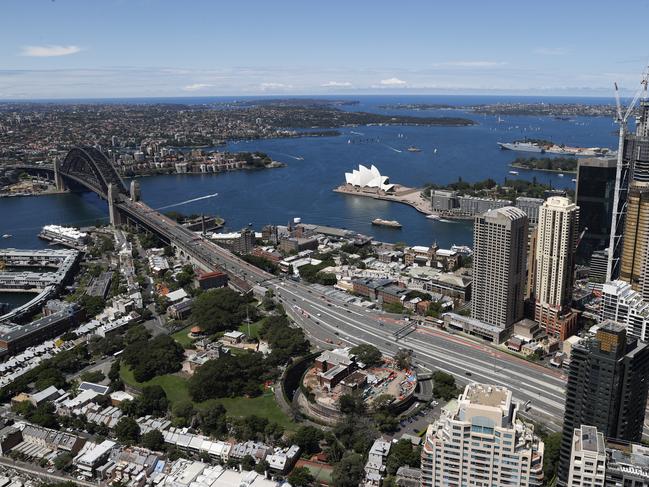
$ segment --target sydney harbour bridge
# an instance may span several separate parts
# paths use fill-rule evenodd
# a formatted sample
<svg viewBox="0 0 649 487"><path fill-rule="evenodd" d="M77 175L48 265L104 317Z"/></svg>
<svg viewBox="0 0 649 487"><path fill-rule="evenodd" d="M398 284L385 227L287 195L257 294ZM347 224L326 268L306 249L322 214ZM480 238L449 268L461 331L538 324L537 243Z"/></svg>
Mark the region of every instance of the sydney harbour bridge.
<svg viewBox="0 0 649 487"><path fill-rule="evenodd" d="M201 235L189 230L170 218L154 210L140 200L138 182L134 181L127 187L115 168L104 154L94 147L78 147L70 150L63 161L58 161L51 165L18 165L12 167L31 173L45 173L52 174L58 190L69 188L92 191L108 202L109 218L112 225L134 225L156 235L165 243L174 247L181 259L192 262L202 269L208 271L220 269L228 274L231 285L242 291L248 291L251 284L259 283L273 278L274 276L251 266L228 251L218 246Z"/></svg>

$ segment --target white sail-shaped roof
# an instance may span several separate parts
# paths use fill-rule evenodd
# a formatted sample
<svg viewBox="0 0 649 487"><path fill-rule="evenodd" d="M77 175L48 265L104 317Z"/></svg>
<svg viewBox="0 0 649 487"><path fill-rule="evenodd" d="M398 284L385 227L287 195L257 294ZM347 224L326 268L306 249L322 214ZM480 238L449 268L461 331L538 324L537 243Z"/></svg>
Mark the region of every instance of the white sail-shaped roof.
<svg viewBox="0 0 649 487"><path fill-rule="evenodd" d="M389 183L389 177L381 175L379 170L373 165L369 168L360 164L357 170L353 170L352 173L345 173L346 183L354 186L376 188L386 191L393 189L394 185Z"/></svg>

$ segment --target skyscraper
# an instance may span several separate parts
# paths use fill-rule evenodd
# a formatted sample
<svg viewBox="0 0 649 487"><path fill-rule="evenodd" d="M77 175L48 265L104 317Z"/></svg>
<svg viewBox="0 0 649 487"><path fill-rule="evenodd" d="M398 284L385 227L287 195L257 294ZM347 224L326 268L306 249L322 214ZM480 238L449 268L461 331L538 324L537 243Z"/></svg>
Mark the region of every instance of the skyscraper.
<svg viewBox="0 0 649 487"><path fill-rule="evenodd" d="M644 416L647 399L647 379L649 372L649 348L647 344L627 336L625 327L609 320L601 325L594 336L583 339L572 347L566 394L564 421L559 463L558 477L559 485L565 486L568 479L574 430L584 424L596 427L605 437L617 438L628 441L641 441Z"/></svg>
<svg viewBox="0 0 649 487"><path fill-rule="evenodd" d="M543 479L543 456L544 444L534 433L532 427L518 419L518 406L512 399L512 391L500 386L473 383L468 385L453 407L449 402L449 408L443 411L442 416L428 428L421 456L421 487L478 485L491 486L540 486Z"/></svg>
<svg viewBox="0 0 649 487"><path fill-rule="evenodd" d="M505 207L488 211L474 219L474 243L473 276L471 309L472 317L486 323L503 328L507 328L523 317L523 302L525 282L525 266L528 232L528 218L523 210L513 207Z"/></svg>
<svg viewBox="0 0 649 487"><path fill-rule="evenodd" d="M640 289L640 276L645 257L646 239L649 235L648 231L649 207L647 192L649 184L649 102L645 100L640 103L640 114L636 120L636 133L626 135L621 146L623 150L619 156L621 165L620 186L618 211L614 214L612 223L616 224L617 229L610 241L614 251L609 257L611 270L609 280L620 278L634 285L634 289Z"/></svg>
<svg viewBox="0 0 649 487"><path fill-rule="evenodd" d="M575 252L578 238L579 208L567 198L554 196L547 199L540 209L536 252L535 303L535 320L541 324L549 335L555 336L563 340L575 332L577 317L570 308L574 278Z"/></svg>
<svg viewBox="0 0 649 487"><path fill-rule="evenodd" d="M579 208L579 231L586 231L577 250L579 257L584 261L588 261L593 251L607 248L609 244L612 219L613 194L615 185L617 158L583 158L578 161L576 193L576 203Z"/></svg>
<svg viewBox="0 0 649 487"><path fill-rule="evenodd" d="M623 237L620 271L620 279L630 283L634 289L639 291L643 288L645 259L647 254L649 234L649 183L638 182L634 179L631 183L628 194L627 207Z"/></svg>

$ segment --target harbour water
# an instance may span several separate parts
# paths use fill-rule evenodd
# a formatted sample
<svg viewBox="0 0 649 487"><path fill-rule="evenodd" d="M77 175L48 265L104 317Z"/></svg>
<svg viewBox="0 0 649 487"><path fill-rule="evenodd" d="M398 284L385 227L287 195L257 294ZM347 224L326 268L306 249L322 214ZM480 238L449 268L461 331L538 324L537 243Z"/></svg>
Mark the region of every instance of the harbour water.
<svg viewBox="0 0 649 487"><path fill-rule="evenodd" d="M507 97L379 96L360 96L360 103L343 109L424 116L465 116L478 122L470 127L379 126L343 128L339 136L229 142L226 149L232 151L262 151L287 164L285 168L255 171L243 171L214 175L172 175L141 178L142 198L152 207L157 208L218 193L216 197L201 199L172 208L183 213L216 213L226 219L226 229L235 230L251 223L258 229L267 223L284 224L294 217L301 217L303 221L352 229L384 241L426 245L435 242L442 246L454 244L472 245L472 227L470 222L441 222L427 219L410 207L394 203L334 193L332 189L344 182L344 174L360 164L375 164L392 182L414 187L423 186L426 182L447 183L462 178L467 181L476 181L491 177L501 184L506 177L533 178L563 188L575 187L570 174L560 177L556 174L519 170L519 176L508 175L511 161L521 154L500 150L495 142L529 138L547 139L570 145L616 147L615 126L610 118L578 117L568 120L531 116L504 117L500 123L497 118L455 110L410 110L380 109L379 105L402 103L449 103L455 105L533 100ZM36 235L42 226L49 223L82 226L106 220L106 204L91 193L0 199L0 234L12 234L13 238L0 241L2 247L34 248L46 246ZM401 230L372 226L371 221L376 218L399 221L403 226ZM406 150L410 145L420 148L421 152L413 153ZM576 102L580 99L561 99L562 102ZM538 101L553 101L547 98Z"/></svg>

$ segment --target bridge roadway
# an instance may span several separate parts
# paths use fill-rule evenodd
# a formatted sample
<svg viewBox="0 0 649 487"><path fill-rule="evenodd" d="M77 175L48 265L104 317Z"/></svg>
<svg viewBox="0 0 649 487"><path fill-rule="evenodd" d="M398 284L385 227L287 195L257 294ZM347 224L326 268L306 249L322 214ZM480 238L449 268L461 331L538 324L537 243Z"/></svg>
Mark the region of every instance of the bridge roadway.
<svg viewBox="0 0 649 487"><path fill-rule="evenodd" d="M404 325L403 321L356 306L330 300L310 286L285 279L280 279L253 266L199 235L190 231L140 202L132 202L123 196L119 203L120 209L140 220L147 220L147 226L171 241L180 249L204 264L206 268L224 268L232 278L241 282L264 285L274 290L276 297L281 299L287 312L299 326L303 328L315 344L321 348L330 348L336 343L346 344L371 343L387 354L392 355L402 348L413 350L414 364L432 370L441 370L452 374L460 384L475 381L505 386L513 391L514 398L523 403L530 401L531 409L525 414L535 420L541 420L552 430L559 431L563 416L566 377L561 371L547 368L510 355L473 340L428 327L421 327L405 337L395 341L394 333Z"/></svg>

